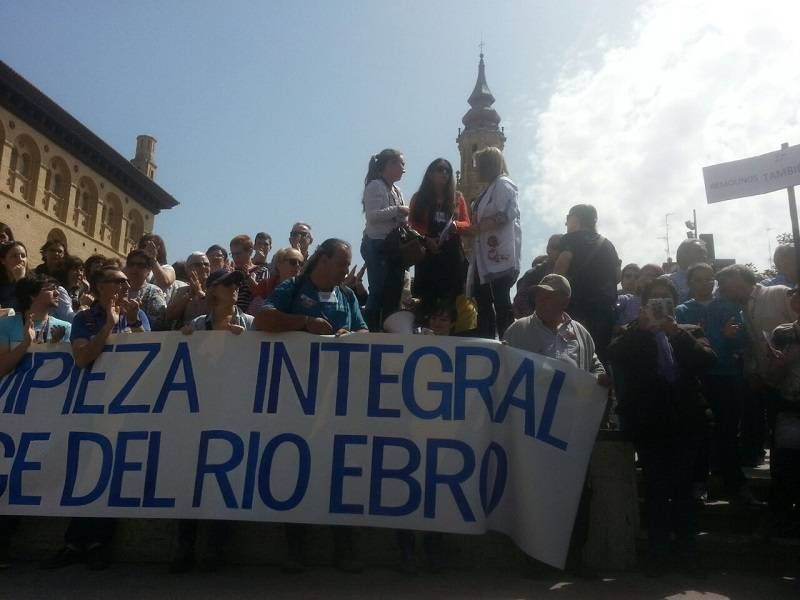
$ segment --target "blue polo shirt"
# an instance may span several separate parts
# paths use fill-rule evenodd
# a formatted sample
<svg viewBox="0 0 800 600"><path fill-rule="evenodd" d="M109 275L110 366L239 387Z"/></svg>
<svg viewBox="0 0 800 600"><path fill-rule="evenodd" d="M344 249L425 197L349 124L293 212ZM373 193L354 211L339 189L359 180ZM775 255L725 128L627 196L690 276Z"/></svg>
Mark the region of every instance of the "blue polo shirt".
<svg viewBox="0 0 800 600"><path fill-rule="evenodd" d="M356 296L350 289L344 286L336 286L330 293L320 292L308 277L300 278L294 277L285 281L278 286L264 304L264 308L272 308L285 313L326 319L331 325L334 331L345 329L352 331L367 329L367 325L362 317ZM300 282L300 289L295 289Z"/></svg>
<svg viewBox="0 0 800 600"><path fill-rule="evenodd" d="M107 316L104 309L99 303L95 303L91 307L76 314L72 322L71 341L82 339L91 340L102 328L106 321ZM127 322L125 315L121 314L117 323L113 328L111 333L130 333L131 329ZM145 332L151 330L148 318L143 310L139 309L138 314L138 318L142 323L142 327Z"/></svg>
<svg viewBox="0 0 800 600"><path fill-rule="evenodd" d="M743 324L741 309L731 302L720 298L704 304L692 299L680 305L675 308L676 320L679 324L688 324L700 326L705 334L717 356L717 360L713 368L708 372L712 375L723 375L727 376L740 375L738 356L742 354L748 343L744 327L741 328L736 338L730 339L723 335L724 327L731 318L739 325Z"/></svg>

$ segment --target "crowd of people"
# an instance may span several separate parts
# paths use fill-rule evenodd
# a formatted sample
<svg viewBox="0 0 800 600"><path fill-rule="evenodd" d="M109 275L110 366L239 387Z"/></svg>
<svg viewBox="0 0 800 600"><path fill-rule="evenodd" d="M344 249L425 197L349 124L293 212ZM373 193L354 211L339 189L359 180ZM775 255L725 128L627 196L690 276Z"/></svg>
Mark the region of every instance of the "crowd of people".
<svg viewBox="0 0 800 600"><path fill-rule="evenodd" d="M687 238L676 251L677 269L670 273L660 264L622 264L613 243L597 232L598 212L589 204L572 205L566 216L566 231L548 237L546 252L521 273L522 240L517 191L500 150L487 147L473 157L484 191L469 201L457 191L452 164L441 157L431 162L408 205L398 187L405 171L404 155L388 148L370 158L362 198L365 225L360 247L364 267L353 266L353 245L342 239L328 238L313 249L312 226L302 221L292 225L287 246L272 253L273 238L265 232L235 235L226 246L214 244L170 266L163 238L147 233L124 260L95 254L84 260L70 254L64 241L49 240L40 248L41 262L33 270L27 246L0 222L0 377L13 371L34 343L70 342L77 367L85 368L99 357L109 335L156 331L220 330L237 335L248 329L271 332L303 331L319 336L382 331L389 317L402 309L412 314L418 333L487 338L558 360L591 373L608 392L611 418L633 443L643 473L650 574L663 572L675 552L689 569L699 568L695 539L697 504L717 493L747 507L760 504L747 485L742 467L759 465L770 450L769 528L785 530L798 525L793 511L800 481L800 298L793 247L781 246L775 252L776 278L763 282L744 264L715 269L701 240ZM109 567L114 520L75 518L70 521L63 548L45 564L53 569L85 560L93 570ZM197 521L180 521L173 571L193 569ZM362 570L352 528L336 527L335 562L344 571ZM307 525L286 526L288 572L304 570ZM570 565L580 570L581 531L590 492L585 488L570 550ZM416 571L414 533L400 530L397 535L403 570ZM440 569L444 558L441 534L426 534L424 543L431 568ZM0 563L6 564L7 545L18 519L0 516ZM210 523L217 550L229 531L225 523Z"/></svg>

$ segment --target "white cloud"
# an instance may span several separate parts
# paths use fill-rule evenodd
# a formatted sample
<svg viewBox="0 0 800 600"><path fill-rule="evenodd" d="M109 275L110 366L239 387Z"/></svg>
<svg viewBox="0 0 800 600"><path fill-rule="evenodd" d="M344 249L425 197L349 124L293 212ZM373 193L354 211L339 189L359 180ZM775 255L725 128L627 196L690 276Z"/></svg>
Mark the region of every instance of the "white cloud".
<svg viewBox="0 0 800 600"><path fill-rule="evenodd" d="M650 262L664 260L664 214L675 213L669 220L672 255L679 240L685 237L684 223L696 208L701 232L714 232L718 257L735 257L741 262L767 263L767 227L774 243L775 234L791 230L785 192L706 206L701 168L705 166L776 150L782 142L800 144L800 34L800 2L732 2L728 0L651 1L640 10L629 42L623 45L604 38L596 43L602 60L576 59L561 73L545 109L537 114L535 151L531 157L534 183L524 191L525 224L532 229L561 231L568 206L581 202L594 204L600 213L600 231L615 243L623 261Z"/></svg>

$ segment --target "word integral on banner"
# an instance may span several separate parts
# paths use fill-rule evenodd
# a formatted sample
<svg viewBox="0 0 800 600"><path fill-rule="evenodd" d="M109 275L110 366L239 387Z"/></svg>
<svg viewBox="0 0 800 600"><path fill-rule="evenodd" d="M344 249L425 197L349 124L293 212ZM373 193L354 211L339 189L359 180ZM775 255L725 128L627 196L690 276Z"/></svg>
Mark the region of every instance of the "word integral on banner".
<svg viewBox="0 0 800 600"><path fill-rule="evenodd" d="M353 334L339 339L298 333L274 336L249 331L239 336L203 330L187 337L177 332L111 336L101 357L88 369L76 368L68 345L39 346L0 382L0 514L22 515L244 520L370 526L476 534L491 530L508 533L526 553L552 565L563 566L589 459L605 404L605 393L591 375L562 363L486 340L417 336Z"/></svg>

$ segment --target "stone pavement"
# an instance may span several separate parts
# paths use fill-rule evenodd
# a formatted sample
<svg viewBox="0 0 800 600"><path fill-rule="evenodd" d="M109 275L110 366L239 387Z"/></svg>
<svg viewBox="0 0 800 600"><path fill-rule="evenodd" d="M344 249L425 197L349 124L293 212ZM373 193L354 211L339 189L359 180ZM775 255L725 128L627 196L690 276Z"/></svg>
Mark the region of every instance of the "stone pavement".
<svg viewBox="0 0 800 600"><path fill-rule="evenodd" d="M34 563L16 563L10 570L0 571L0 600L92 600L111 599L116 600L249 599L403 599L424 600L428 598L491 599L551 598L560 600L583 599L665 599L700 598L704 600L731 599L776 600L800 597L800 581L788 577L717 572L702 580L675 575L650 580L637 573L627 573L594 581L576 580L554 574L534 581L514 572L486 572L452 571L439 575L426 574L411 579L389 569L370 569L362 575L346 575L329 568L315 568L300 576L282 575L276 567L231 567L213 574L194 573L178 576L166 574L165 565L116 565L106 572L93 573L78 565L56 572L40 571Z"/></svg>

